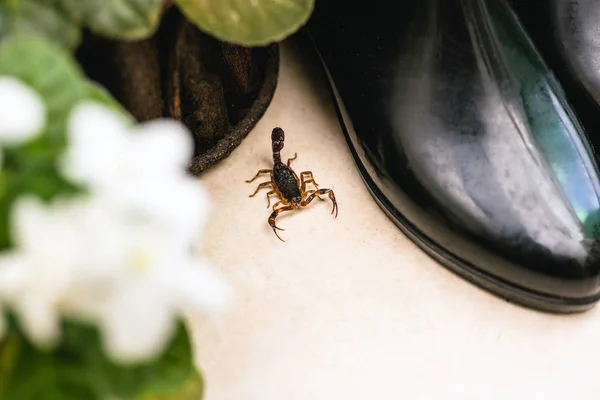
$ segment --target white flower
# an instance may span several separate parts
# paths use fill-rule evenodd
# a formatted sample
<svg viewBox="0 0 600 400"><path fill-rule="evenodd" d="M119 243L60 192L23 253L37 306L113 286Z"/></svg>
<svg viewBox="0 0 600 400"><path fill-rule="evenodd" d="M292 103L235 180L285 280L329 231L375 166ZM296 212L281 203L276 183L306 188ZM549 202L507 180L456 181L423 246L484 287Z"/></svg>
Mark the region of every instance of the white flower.
<svg viewBox="0 0 600 400"><path fill-rule="evenodd" d="M17 202L14 217L16 250L0 255L0 299L17 314L26 333L36 343L43 346L52 345L59 338L59 317L64 316L95 324L100 328L107 353L121 363L145 361L157 355L170 339L175 322L188 311L199 313L217 311L227 304L230 294L218 273L193 254L191 244L154 221L117 218L106 204L92 197L86 197L45 206L37 200L26 198Z"/></svg>
<svg viewBox="0 0 600 400"><path fill-rule="evenodd" d="M111 262L112 266L102 278L89 279L81 283L72 291L65 310L72 315L98 324L102 332L106 348L111 357L123 363L141 361L157 354L171 336L177 318L182 316L186 310L198 312L211 312L219 309L226 304L229 294L219 275L204 263L194 257L187 243L175 240L168 231L150 223L128 224L121 222L118 227L110 229L118 235L118 240L112 240L104 249L105 254L100 254L102 262ZM102 260L102 255L114 256L114 260ZM106 218L105 223L120 223Z"/></svg>
<svg viewBox="0 0 600 400"><path fill-rule="evenodd" d="M132 127L117 113L99 104L85 102L73 109L69 124L69 136L70 145L62 165L62 171L66 177L89 186L98 196L102 196L115 207L126 212L134 208L137 213L163 219L164 222L187 229L189 234L196 232L203 227L207 196L198 193L203 191L196 181L185 175L185 167L193 152L193 142L190 135L181 124L174 121L158 120Z"/></svg>
<svg viewBox="0 0 600 400"><path fill-rule="evenodd" d="M0 123L0 144L15 144L28 141L36 135L40 133L46 122L46 112L43 100L38 93L16 78L4 76L0 76L0 108L1 112Z"/></svg>
<svg viewBox="0 0 600 400"><path fill-rule="evenodd" d="M78 234L73 228L77 222L77 216L69 208L59 204L52 208L46 207L35 199L25 198L14 204L12 237L15 243L15 249L8 252L0 253L0 303L3 302L13 309L19 318L24 330L33 341L42 346L49 346L55 343L59 336L59 302L61 296L70 283L72 273L78 262L79 255L76 241Z"/></svg>
<svg viewBox="0 0 600 400"><path fill-rule="evenodd" d="M15 312L28 335L38 344L51 345L59 336L59 321L63 317L79 320L96 325L100 331L106 351L114 359L123 363L146 361L158 355L170 339L177 320L189 312L214 312L226 305L231 295L220 275L194 253L194 247L198 243L209 206L208 196L196 180L185 173L185 165L192 151L192 143L184 128L173 122L159 121L132 128L117 114L99 105L88 103L74 109L69 125L69 147L62 165L65 175L88 188L87 195L46 205L31 199L20 199L14 208L13 231L16 247L8 253L0 254L0 307L5 305Z"/></svg>

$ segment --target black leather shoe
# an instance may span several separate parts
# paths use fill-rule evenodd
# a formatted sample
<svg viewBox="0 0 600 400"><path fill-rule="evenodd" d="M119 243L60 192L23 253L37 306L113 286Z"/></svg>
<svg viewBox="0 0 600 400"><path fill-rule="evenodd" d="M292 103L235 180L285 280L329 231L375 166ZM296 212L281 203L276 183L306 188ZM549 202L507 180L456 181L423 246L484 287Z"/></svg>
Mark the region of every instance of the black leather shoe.
<svg viewBox="0 0 600 400"><path fill-rule="evenodd" d="M600 149L600 79L600 1L596 0L513 0L514 8L542 55L558 78L566 92L569 99L588 133L597 153Z"/></svg>
<svg viewBox="0 0 600 400"><path fill-rule="evenodd" d="M345 134L363 179L381 207L408 237L449 269L493 293L527 306L554 312L573 312L588 309L600 299L600 182L598 169L583 130L554 78L531 43L505 0L373 0L367 3L344 0L318 0L307 30L324 64ZM369 15L364 10L367 6L377 15Z"/></svg>

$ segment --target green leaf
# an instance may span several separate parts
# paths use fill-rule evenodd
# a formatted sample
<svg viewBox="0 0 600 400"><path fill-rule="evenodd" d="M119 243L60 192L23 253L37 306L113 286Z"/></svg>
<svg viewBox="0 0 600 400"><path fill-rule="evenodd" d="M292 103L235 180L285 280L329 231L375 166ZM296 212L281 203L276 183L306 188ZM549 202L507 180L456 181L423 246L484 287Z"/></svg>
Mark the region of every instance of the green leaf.
<svg viewBox="0 0 600 400"><path fill-rule="evenodd" d="M3 394L7 392L8 383L12 380L13 371L18 359L20 340L19 335L15 332L11 332L6 335L0 343L0 400L4 400Z"/></svg>
<svg viewBox="0 0 600 400"><path fill-rule="evenodd" d="M10 38L17 36L40 36L46 38L67 49L72 50L78 46L81 40L81 31L79 25L69 17L62 7L59 0L0 0L0 40Z"/></svg>
<svg viewBox="0 0 600 400"><path fill-rule="evenodd" d="M163 0L60 0L64 6L70 13L73 19L83 22L90 30L98 35L114 39L136 40L145 38L153 34L157 28L161 18L163 6Z"/></svg>
<svg viewBox="0 0 600 400"><path fill-rule="evenodd" d="M5 358L12 361L10 368L0 370L0 400L105 400L109 398L117 398L125 400L157 400L161 399L180 400L201 400L202 388L202 380L192 361L192 349L187 329L183 323L179 323L174 337L165 351L153 362L131 366L116 365L106 356L97 330L89 326L66 322L63 327L63 339L57 348L50 351L41 351L25 339L13 317L11 317L12 333L7 344L0 343L0 364Z"/></svg>
<svg viewBox="0 0 600 400"><path fill-rule="evenodd" d="M47 108L47 138L52 142L63 138L68 116L73 106L87 96L87 90L85 84L85 78L79 66L67 51L41 37L16 37L7 39L0 43L0 75L6 75L18 78L38 92L44 101Z"/></svg>
<svg viewBox="0 0 600 400"><path fill-rule="evenodd" d="M193 375L177 389L173 391L161 393L148 393L138 397L136 400L202 400L204 396L204 382L202 377L199 372L195 371Z"/></svg>
<svg viewBox="0 0 600 400"><path fill-rule="evenodd" d="M184 15L200 29L223 41L246 46L261 46L282 40L296 31L306 23L313 9L315 0L179 0L175 0Z"/></svg>

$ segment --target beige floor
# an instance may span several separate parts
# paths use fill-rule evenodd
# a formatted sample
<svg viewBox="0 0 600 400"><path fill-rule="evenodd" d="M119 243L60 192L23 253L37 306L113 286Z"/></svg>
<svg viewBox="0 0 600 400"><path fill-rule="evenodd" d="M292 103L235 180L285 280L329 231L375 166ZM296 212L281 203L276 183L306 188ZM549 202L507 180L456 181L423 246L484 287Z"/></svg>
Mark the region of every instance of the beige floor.
<svg viewBox="0 0 600 400"><path fill-rule="evenodd" d="M322 82L314 77L313 66L301 63L294 42L284 44L280 81L272 105L260 123L233 155L201 178L214 199L214 212L208 226L205 254L223 272L237 293L232 309L216 318L196 322L194 335L198 348L198 360L207 378L207 400L230 400L487 399L600 399L600 309L574 316L547 315L518 307L485 293L452 274L423 254L397 230L372 200L355 169ZM278 241L268 226L265 193L248 199L256 185L244 183L260 168L270 167L270 130L279 125L287 131L284 159L298 152L296 170L312 169L320 186L334 188L341 209L338 219L331 218L329 203L319 203L281 218L285 243Z"/></svg>

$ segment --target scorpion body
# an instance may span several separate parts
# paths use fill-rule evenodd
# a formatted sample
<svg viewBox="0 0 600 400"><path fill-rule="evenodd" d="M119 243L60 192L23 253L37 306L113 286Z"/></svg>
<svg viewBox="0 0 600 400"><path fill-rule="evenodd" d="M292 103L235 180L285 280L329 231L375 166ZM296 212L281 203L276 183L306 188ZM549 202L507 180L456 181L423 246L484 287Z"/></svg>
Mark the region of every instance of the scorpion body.
<svg viewBox="0 0 600 400"><path fill-rule="evenodd" d="M274 164L273 171L273 179L276 184L281 198L293 204L298 204L302 201L302 197L298 179L291 168L280 162Z"/></svg>
<svg viewBox="0 0 600 400"><path fill-rule="evenodd" d="M308 205L316 197L323 200L320 196L327 194L333 203L332 214L335 212L335 217L337 217L338 211L338 207L334 192L330 189L320 189L313 176L312 171L305 171L300 173L300 177L295 173L291 167L291 162L297 158L297 153L284 164L281 159L281 151L284 145L284 131L278 127L273 129L271 137L272 142L273 162L273 169L260 169L255 176L246 182L250 183L263 174L269 173L271 178L270 181L259 184L256 191L248 197L254 197L260 189L270 187L272 190L267 193L268 204L266 208L270 208L270 196L276 194L280 200L273 205L273 211L269 217L268 222L275 234L280 240L285 241L278 235L277 230L285 230L276 226L275 221L276 217L281 213L285 211L291 211ZM307 190L307 185L312 183L315 189Z"/></svg>

